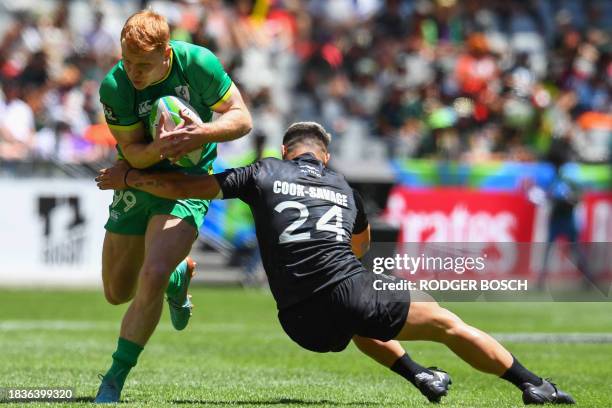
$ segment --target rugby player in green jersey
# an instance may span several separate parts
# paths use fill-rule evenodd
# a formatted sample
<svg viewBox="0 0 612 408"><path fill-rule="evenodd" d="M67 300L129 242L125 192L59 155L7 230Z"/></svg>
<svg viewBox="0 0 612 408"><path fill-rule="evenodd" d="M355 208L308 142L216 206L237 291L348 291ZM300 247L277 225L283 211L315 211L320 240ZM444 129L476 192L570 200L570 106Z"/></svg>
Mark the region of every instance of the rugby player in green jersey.
<svg viewBox="0 0 612 408"><path fill-rule="evenodd" d="M194 174L209 174L216 155L216 143L239 138L251 129L251 118L239 92L215 56L208 49L177 41L169 41L169 30L166 20L157 13L148 10L136 13L128 19L121 33L122 60L109 71L100 88L100 97L107 122L118 143L119 158L128 162L130 167L160 171L177 171ZM103 282L106 299L114 305L132 301L124 317L118 342L111 367L103 377L95 402L118 402L126 378L159 321L165 291L167 295L173 327L181 331L187 324L192 306L187 291L194 265L187 256L209 206L209 200L193 199L168 200L132 188L117 190L110 206L103 251ZM185 124L172 131L164 131L164 138L152 137L146 125L153 104L159 97L173 94L189 102L206 124L199 126L184 115ZM361 350L378 361L401 356L404 352L398 342L383 342L363 338L358 344ZM205 146L200 164L190 168L173 166L172 162L201 146ZM211 123L213 111L221 115Z"/></svg>
<svg viewBox="0 0 612 408"><path fill-rule="evenodd" d="M208 174L216 155L216 143L236 139L248 133L252 126L250 114L239 92L217 58L208 49L183 42L169 40L169 27L164 17L150 10L133 14L126 22L121 33L122 59L107 74L100 87L100 97L106 120L117 142L120 160L126 160L133 167L164 171L178 168L172 163L187 153L203 146L201 161L198 165L181 170L193 174ZM194 199L174 200L162 199L141 191L130 189L115 192L110 208L103 248L102 273L105 298L113 305L131 302L122 322L117 346L110 369L103 377L95 402L109 403L118 401L126 378L159 321L165 294L169 303L172 325L180 331L188 324L192 306L187 290L195 265L188 255L209 206L209 200ZM184 123L162 140L151 135L146 124L153 104L159 97L173 94L185 100L197 111L204 124L198 125L184 116ZM220 116L211 122L214 111Z"/></svg>

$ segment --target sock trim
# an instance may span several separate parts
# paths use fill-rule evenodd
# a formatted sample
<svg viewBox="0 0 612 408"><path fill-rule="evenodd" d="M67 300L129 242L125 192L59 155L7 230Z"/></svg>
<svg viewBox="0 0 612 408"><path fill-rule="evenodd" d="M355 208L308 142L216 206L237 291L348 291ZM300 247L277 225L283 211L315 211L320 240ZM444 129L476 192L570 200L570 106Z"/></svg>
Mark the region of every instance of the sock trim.
<svg viewBox="0 0 612 408"><path fill-rule="evenodd" d="M543 382L542 378L530 371L526 368L518 361L514 355L512 355L513 361L511 367L507 369L505 373L499 377L510 382L520 389L523 383L529 383L539 387Z"/></svg>

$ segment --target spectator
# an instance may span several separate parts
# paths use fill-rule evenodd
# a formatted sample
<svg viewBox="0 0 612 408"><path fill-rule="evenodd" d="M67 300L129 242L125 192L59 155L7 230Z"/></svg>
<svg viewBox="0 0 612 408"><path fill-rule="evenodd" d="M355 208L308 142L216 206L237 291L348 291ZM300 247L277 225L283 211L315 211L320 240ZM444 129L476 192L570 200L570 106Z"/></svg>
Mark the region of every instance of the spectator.
<svg viewBox="0 0 612 408"><path fill-rule="evenodd" d="M7 161L24 160L29 159L32 154L34 146L34 116L31 108L23 99L23 91L22 84L16 81L12 81L3 83L3 90L5 99L0 107L0 158Z"/></svg>
<svg viewBox="0 0 612 408"><path fill-rule="evenodd" d="M443 157L467 160L535 160L546 156L551 141L563 134L579 152L578 159L599 162L609 161L612 136L608 124L611 108L612 69L609 32L604 31L612 24L612 6L604 0L586 2L541 0L532 4L517 0L460 2L455 0L345 0L300 2L292 0L210 0L175 2L156 0L150 5L165 11L172 24L174 38L188 39L213 49L230 69L234 80L243 84L244 98L254 105L255 126L268 135L268 144L278 140L289 121L311 119L325 123L338 137L338 154L347 159L398 157ZM119 27L127 16L123 8L110 1L104 11L96 1L90 11L93 21L89 26L75 14L80 10L73 1L58 0L54 12L35 14L37 10L15 12L0 42L0 78L5 84L18 79L24 86L18 99L28 105L34 119L5 123L1 142L10 157L31 157L31 144L14 142L16 132L29 141L32 136L24 128L44 130L34 145L44 145L57 138L57 130L80 144L90 125L100 123L100 107L95 94L103 73L120 57L116 36L105 27ZM96 160L97 155L58 154L68 160ZM10 105L25 117L26 109L18 103ZM126 1L133 8L149 2Z"/></svg>

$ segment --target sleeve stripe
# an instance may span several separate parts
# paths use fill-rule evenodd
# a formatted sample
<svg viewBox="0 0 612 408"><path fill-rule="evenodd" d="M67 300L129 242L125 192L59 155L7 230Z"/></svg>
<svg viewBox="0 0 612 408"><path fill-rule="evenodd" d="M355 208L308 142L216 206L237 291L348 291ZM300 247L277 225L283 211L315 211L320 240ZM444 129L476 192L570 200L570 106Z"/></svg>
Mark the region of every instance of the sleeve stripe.
<svg viewBox="0 0 612 408"><path fill-rule="evenodd" d="M221 99L211 106L210 107L211 110L215 110L217 108L225 102L231 97L231 87L232 83L230 83L230 86L226 92L221 98Z"/></svg>
<svg viewBox="0 0 612 408"><path fill-rule="evenodd" d="M134 130L141 127L142 125L142 121L141 123L140 121L133 124L127 125L119 125L111 124L107 123L108 127L113 130L126 131Z"/></svg>

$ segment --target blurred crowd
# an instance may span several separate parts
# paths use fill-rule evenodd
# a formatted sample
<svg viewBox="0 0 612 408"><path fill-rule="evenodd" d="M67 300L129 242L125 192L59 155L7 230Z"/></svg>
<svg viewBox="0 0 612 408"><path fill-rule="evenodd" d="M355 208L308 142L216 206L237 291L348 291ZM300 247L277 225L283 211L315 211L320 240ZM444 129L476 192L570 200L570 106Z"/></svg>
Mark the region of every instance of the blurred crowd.
<svg viewBox="0 0 612 408"><path fill-rule="evenodd" d="M217 54L243 93L254 118L254 132L268 147L279 145L285 127L294 120L315 120L324 124L335 136L334 153L345 159L434 158L478 162L494 160L527 161L553 159L559 161L610 162L612 145L612 2L604 0L463 0L233 0L145 1L108 0L84 2L70 1L32 2L51 6L50 13L40 8L0 9L8 19L0 43L0 160L9 161L40 159L72 163L95 162L113 157L113 140L104 124L97 92L102 76L120 58L119 31L128 14L148 5L168 17L173 38L205 46ZM248 148L250 137L241 142Z"/></svg>

